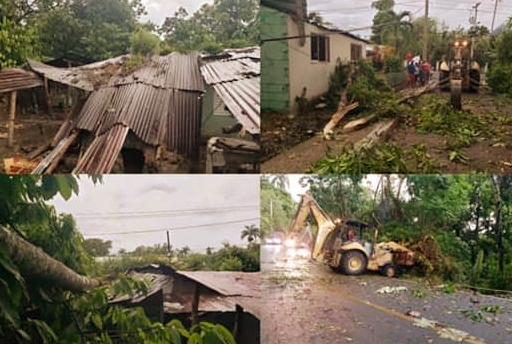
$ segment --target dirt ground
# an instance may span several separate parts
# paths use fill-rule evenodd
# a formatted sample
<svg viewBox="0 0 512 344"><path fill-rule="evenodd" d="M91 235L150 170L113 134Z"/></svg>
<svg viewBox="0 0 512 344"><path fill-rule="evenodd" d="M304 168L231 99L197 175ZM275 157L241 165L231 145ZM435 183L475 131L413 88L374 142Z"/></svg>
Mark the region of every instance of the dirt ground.
<svg viewBox="0 0 512 344"><path fill-rule="evenodd" d="M372 343L395 344L424 343L451 343L458 342L478 344L493 343L512 343L512 302L507 299L460 291L450 294L444 293L441 288L400 278L389 278L370 273L359 276L347 276L333 272L322 264L311 262L308 254L299 254L285 250L277 246L263 245L262 252L263 287L262 342L268 344L301 343ZM500 311L496 313L484 312L481 320L473 320L462 311L476 312L486 306L500 307ZM402 291L381 294L377 291L384 287L406 287ZM420 327L425 318L436 322L436 328ZM411 316L410 311L418 312Z"/></svg>
<svg viewBox="0 0 512 344"><path fill-rule="evenodd" d="M450 159L450 137L432 133L419 133L415 122L409 119L419 109L412 107L409 114L405 114L399 124L389 135L388 142L404 149L409 149L414 146L424 148L424 153L432 166L432 172L456 173L474 171L485 171L507 173L512 172L512 101L484 90L477 94L464 93L462 98L463 109L479 120L485 122L487 126L486 133L478 133L468 146L460 149L461 159ZM281 114L263 114L262 135L262 173L299 173L306 172L312 164L325 156L327 151L336 154L348 145L355 143L372 130L372 125L355 132L347 133L340 133L341 126L350 120L350 116L343 120L338 126L335 133L335 140L327 141L323 139L321 131L332 114L324 110L322 111L313 111L311 115L288 116ZM422 172L419 166L407 164L408 172ZM437 97L448 99L450 95L446 92L436 92Z"/></svg>

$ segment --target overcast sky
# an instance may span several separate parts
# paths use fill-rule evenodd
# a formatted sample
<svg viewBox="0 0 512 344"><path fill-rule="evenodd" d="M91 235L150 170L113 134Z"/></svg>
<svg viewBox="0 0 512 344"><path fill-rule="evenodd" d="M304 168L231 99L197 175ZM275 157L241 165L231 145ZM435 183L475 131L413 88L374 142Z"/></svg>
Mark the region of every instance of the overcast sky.
<svg viewBox="0 0 512 344"><path fill-rule="evenodd" d="M87 176L81 176L79 196L73 195L70 200L64 201L59 195L51 201L58 211L73 214L76 219L79 230L86 238L96 237L113 241L112 253L121 248L131 250L140 245L150 245L166 242L166 229L170 229L171 243L173 247L180 248L187 245L195 252L205 252L207 246L222 248L222 242L227 241L232 244L245 245L246 241L240 239L241 232L247 224L260 226L259 193L259 175L104 175L102 184L94 185ZM148 233L133 233L133 231L156 230ZM197 228L178 229L178 227L200 226ZM129 233L127 234L106 234L108 233Z"/></svg>
<svg viewBox="0 0 512 344"><path fill-rule="evenodd" d="M370 26L376 11L370 7L375 0L359 0L355 1L339 0L308 0L308 11L318 11L324 18L340 28L350 30ZM479 2L477 21L490 28L495 5L494 0L438 0L429 2L429 3L429 16L438 19L439 23L444 22L452 28L459 26L470 27L469 18L471 14L471 7ZM149 14L141 19L144 21L149 20L160 26L167 17L172 16L181 5L190 13L195 12L204 3L212 4L214 0L142 0ZM408 11L412 12L415 18L423 16L425 11L425 0L395 0L395 12ZM495 23L495 27L506 21L512 14L512 0L501 0L498 4ZM371 35L371 31L367 29L352 32L367 38Z"/></svg>
<svg viewBox="0 0 512 344"><path fill-rule="evenodd" d="M375 0L342 1L338 0L308 0L308 11L317 11L328 21L340 28L350 30L356 28L360 28L372 25L372 21L376 11L370 7ZM495 2L490 0L437 0L435 1L429 1L429 16L438 19L439 23L445 22L449 26L454 29L460 25L466 28L470 27L469 20L471 12L471 7L480 1L482 3L478 8L477 21L489 28L491 27L492 18ZM408 11L412 12L415 18L424 16L425 10L425 0L395 0L395 12ZM512 0L501 0L498 5L495 23L495 28L505 21L512 15ZM354 31L352 32L367 38L371 35L371 30Z"/></svg>

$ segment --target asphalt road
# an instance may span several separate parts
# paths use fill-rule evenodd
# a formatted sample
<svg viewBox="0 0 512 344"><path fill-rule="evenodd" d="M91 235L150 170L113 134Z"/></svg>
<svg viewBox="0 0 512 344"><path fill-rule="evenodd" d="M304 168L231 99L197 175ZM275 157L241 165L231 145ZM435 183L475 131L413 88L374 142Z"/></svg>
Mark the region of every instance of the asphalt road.
<svg viewBox="0 0 512 344"><path fill-rule="evenodd" d="M263 297L261 330L262 344L357 343L401 344L442 343L512 344L512 302L507 299L480 295L461 291L451 294L444 293L441 288L419 284L401 279L391 279L371 273L355 277L335 273L322 264L311 262L307 251L286 250L278 246L262 245ZM499 306L502 310L496 314L489 312L477 312L486 306ZM376 292L383 287L400 287L401 291L380 294ZM480 319L473 320L463 314L461 310L468 310L470 315L482 314ZM406 314L411 311L416 312L413 316Z"/></svg>

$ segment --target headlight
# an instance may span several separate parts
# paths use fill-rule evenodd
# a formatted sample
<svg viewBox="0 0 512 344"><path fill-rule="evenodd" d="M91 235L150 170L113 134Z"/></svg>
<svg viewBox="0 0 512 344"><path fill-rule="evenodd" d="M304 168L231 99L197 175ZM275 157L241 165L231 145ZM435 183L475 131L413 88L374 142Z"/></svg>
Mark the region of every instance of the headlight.
<svg viewBox="0 0 512 344"><path fill-rule="evenodd" d="M295 240L293 239L287 239L285 242L286 247L294 247L295 245Z"/></svg>
<svg viewBox="0 0 512 344"><path fill-rule="evenodd" d="M462 44L465 48L468 44L468 42L467 41L463 41Z"/></svg>
<svg viewBox="0 0 512 344"><path fill-rule="evenodd" d="M460 42L456 41L455 43L454 41L454 46L457 47L460 45Z"/></svg>

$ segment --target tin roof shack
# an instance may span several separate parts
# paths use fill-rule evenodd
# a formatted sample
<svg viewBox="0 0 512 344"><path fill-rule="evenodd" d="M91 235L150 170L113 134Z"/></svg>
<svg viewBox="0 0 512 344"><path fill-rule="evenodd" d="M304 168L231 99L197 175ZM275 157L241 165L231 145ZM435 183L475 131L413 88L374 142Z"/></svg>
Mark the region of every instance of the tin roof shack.
<svg viewBox="0 0 512 344"><path fill-rule="evenodd" d="M207 148L207 162L206 172L246 172L255 173L259 172L260 158L260 148L259 144L260 130L260 51L259 46L239 49L228 49L217 55L204 56L201 71L204 78L206 91L204 101L202 127L202 137L208 139Z"/></svg>
<svg viewBox="0 0 512 344"><path fill-rule="evenodd" d="M140 278L145 278L151 281L151 287L147 295L136 295L131 298L126 296L114 299L110 302L127 307L143 307L146 313L151 319L166 322L172 319L178 319L183 322L185 326L190 327L192 322L205 321L221 324L232 331L238 343L259 344L260 291L261 281L261 274L255 273L212 271L176 271L170 267L159 265L151 265L131 270L127 274Z"/></svg>
<svg viewBox="0 0 512 344"><path fill-rule="evenodd" d="M183 161L181 154L193 161L197 158L199 145L199 135L203 88L199 67L199 57L197 53L186 55L174 53L166 56L155 56L137 65L128 55L75 68L56 68L30 61L31 68L51 80L91 92L76 119L72 119L73 125L70 134L62 139L37 167L34 173L49 173L55 168L71 145L77 141L76 150L78 157L73 169L73 173L150 172L176 172L179 168L178 163Z"/></svg>
<svg viewBox="0 0 512 344"><path fill-rule="evenodd" d="M350 33L336 28L310 23L303 17L304 5L301 1L295 1L295 10L288 8L293 5L291 1L283 1L289 5L286 9L275 0L263 0L261 9L262 67L261 83L262 87L261 104L263 110L272 110L297 112L301 103L304 99L311 100L325 93L328 89L330 76L334 70L338 59L343 62L347 62L365 58L367 41Z"/></svg>
<svg viewBox="0 0 512 344"><path fill-rule="evenodd" d="M15 141L15 127L24 125L20 123L20 118L16 119L17 114L20 115L18 107L22 105L27 95L22 91L29 91L28 95L35 112L37 112L37 99L31 97L36 94L32 90L43 85L41 81L36 74L19 68L14 68L10 69L0 69L0 128L6 129L6 133L0 130L0 140L6 140L6 144L1 144L0 151L0 158L6 158L14 153L18 149L14 149ZM6 172L11 173L20 173L18 169L12 170L6 167ZM18 140L16 144L23 144L23 140ZM22 118L21 120L26 122L30 118ZM14 165L11 163L6 163L6 165Z"/></svg>

